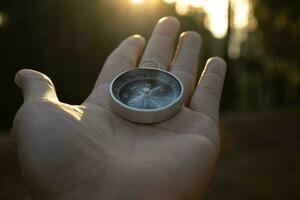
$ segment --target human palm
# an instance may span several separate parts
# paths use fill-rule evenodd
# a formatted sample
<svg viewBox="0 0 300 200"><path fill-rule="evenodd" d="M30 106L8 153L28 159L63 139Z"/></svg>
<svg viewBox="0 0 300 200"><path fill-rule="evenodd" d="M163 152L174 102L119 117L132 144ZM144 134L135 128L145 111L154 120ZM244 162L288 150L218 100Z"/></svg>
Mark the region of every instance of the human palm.
<svg viewBox="0 0 300 200"><path fill-rule="evenodd" d="M30 70L21 70L16 76L16 82L22 89L24 96L24 103L15 117L14 128L16 132L19 157L23 176L31 191L33 198L38 199L102 199L106 200L115 199L129 200L142 199L197 199L206 191L210 180L214 172L214 167L218 154L219 143L218 122L218 114L219 100L225 74L225 64L220 58L213 58L208 61L199 84L194 92L194 77L197 71L201 39L199 35L193 32L186 32L180 37L178 47L173 60L171 60L179 25L176 19L169 17L161 20L157 25L149 41L141 60L153 59L165 66L171 66L167 69L180 78L184 86L185 92L185 106L172 118L163 122L149 125L133 123L121 118L111 110L109 99L109 83L118 73L135 66L145 44L144 39L139 36L133 36L123 41L120 45L109 57L104 65L92 92L82 105L71 105L59 102L56 96L53 84L48 77L38 72ZM143 67L158 67L145 62Z"/></svg>

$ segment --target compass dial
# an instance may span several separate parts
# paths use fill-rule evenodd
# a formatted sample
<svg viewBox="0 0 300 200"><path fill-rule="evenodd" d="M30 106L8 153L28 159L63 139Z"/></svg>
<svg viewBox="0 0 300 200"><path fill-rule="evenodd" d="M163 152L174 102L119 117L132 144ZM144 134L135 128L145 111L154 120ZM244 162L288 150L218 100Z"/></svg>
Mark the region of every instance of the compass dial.
<svg viewBox="0 0 300 200"><path fill-rule="evenodd" d="M177 113L183 105L183 86L179 79L174 75L164 70L153 68L134 68L136 69L131 69L120 74L112 80L110 87L111 105L114 111L121 117L127 120L135 122L148 124L160 122L168 119Z"/></svg>
<svg viewBox="0 0 300 200"><path fill-rule="evenodd" d="M136 80L129 83L123 86L120 90L119 97L122 102L127 105L135 108L142 109L154 109L158 108L163 107L173 102L176 98L176 93L171 86L159 80L153 79L145 79L143 80Z"/></svg>
<svg viewBox="0 0 300 200"><path fill-rule="evenodd" d="M171 105L177 101L182 95L182 88L181 84L178 79L169 73L162 70L147 68L138 68L126 72L117 77L113 82L111 90L112 90L112 95L121 103L126 106L130 107L134 109L150 110L157 109L162 109Z"/></svg>

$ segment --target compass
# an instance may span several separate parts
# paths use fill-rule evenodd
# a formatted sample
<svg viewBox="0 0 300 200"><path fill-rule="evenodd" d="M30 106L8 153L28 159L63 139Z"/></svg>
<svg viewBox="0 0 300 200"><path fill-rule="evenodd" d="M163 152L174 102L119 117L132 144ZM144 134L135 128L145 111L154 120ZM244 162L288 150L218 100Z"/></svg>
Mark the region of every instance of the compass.
<svg viewBox="0 0 300 200"><path fill-rule="evenodd" d="M175 113L179 111L183 104L183 86L180 80L174 75L164 70L156 68L134 68L126 71L120 74L113 79L110 86L111 105L115 112L125 119L135 122L148 124L160 122L168 119L174 115Z"/></svg>

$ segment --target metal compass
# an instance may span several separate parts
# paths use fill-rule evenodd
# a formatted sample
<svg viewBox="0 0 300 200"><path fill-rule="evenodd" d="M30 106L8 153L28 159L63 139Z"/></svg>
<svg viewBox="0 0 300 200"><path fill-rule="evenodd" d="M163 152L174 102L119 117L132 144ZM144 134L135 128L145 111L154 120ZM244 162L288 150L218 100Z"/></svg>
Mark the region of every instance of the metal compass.
<svg viewBox="0 0 300 200"><path fill-rule="evenodd" d="M177 77L165 70L154 68L134 68L136 69L131 69L124 72L115 77L110 86L110 92L112 107L120 116L130 121L141 123L156 123L170 118L177 112L179 111L183 104L183 86L181 82Z"/></svg>

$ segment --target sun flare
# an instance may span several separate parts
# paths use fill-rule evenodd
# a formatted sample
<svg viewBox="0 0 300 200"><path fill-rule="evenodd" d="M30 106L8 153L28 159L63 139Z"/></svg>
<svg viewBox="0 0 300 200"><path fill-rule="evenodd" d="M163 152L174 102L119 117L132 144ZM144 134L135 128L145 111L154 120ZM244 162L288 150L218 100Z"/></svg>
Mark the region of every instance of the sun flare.
<svg viewBox="0 0 300 200"><path fill-rule="evenodd" d="M130 0L131 3L135 4L139 4L143 2L145 0Z"/></svg>
<svg viewBox="0 0 300 200"><path fill-rule="evenodd" d="M204 25L212 34L216 38L220 39L224 38L227 34L230 25L233 29L243 30L248 28L251 21L255 17L250 17L254 15L250 13L252 8L251 0L160 0L169 4L174 4L175 9L178 14L184 16L189 15L200 16L204 23ZM147 1L145 0L128 0L133 4L140 4ZM152 2L158 2L158 0L148 0L147 3ZM229 14L231 14L231 18L229 20Z"/></svg>

